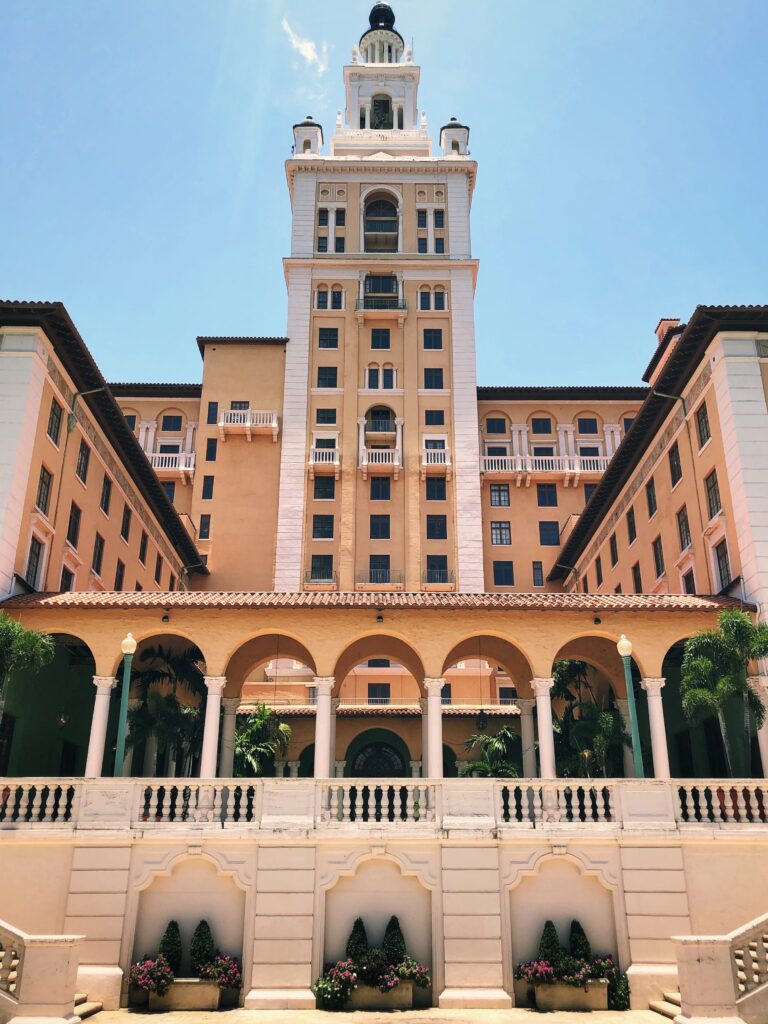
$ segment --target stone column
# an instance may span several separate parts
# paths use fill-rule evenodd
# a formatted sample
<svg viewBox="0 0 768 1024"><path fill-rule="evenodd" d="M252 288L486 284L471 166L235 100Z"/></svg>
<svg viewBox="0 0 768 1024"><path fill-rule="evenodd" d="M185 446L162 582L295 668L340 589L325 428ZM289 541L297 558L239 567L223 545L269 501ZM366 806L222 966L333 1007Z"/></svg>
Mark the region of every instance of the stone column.
<svg viewBox="0 0 768 1024"><path fill-rule="evenodd" d="M665 724L661 691L665 684L665 678L647 678L642 680L642 688L646 690L651 738L654 773L654 777L660 779L670 779L670 771Z"/></svg>
<svg viewBox="0 0 768 1024"><path fill-rule="evenodd" d="M330 744L329 753L329 766L328 777L334 777L336 764L336 716L339 703L339 698L331 700Z"/></svg>
<svg viewBox="0 0 768 1024"><path fill-rule="evenodd" d="M335 248L335 206L328 208L328 252L330 253L334 252Z"/></svg>
<svg viewBox="0 0 768 1024"><path fill-rule="evenodd" d="M147 426L147 431L145 440L146 444L145 452L152 453L154 450L155 437L157 428L157 421L148 421Z"/></svg>
<svg viewBox="0 0 768 1024"><path fill-rule="evenodd" d="M429 779L439 779L443 777L443 763L442 752L443 748L442 731L442 703L441 692L445 682L443 678L424 678L424 686L427 692L427 723L428 745L427 759L428 775Z"/></svg>
<svg viewBox="0 0 768 1024"><path fill-rule="evenodd" d="M223 690L226 684L226 677L220 676L205 676L204 681L208 691L204 725L203 741L200 762L200 778L215 778L218 752L221 703Z"/></svg>
<svg viewBox="0 0 768 1024"><path fill-rule="evenodd" d="M433 254L435 246L434 245L435 234L434 227L434 208L430 208L426 211L427 217L427 250L429 254Z"/></svg>
<svg viewBox="0 0 768 1024"><path fill-rule="evenodd" d="M132 776L134 752L134 747L126 742L125 756L123 766L123 776L127 778ZM130 736L130 713L138 709L143 703L141 698L129 698L128 705L129 716L126 726L126 741Z"/></svg>
<svg viewBox="0 0 768 1024"><path fill-rule="evenodd" d="M275 760L275 778L283 778L285 775L286 760Z"/></svg>
<svg viewBox="0 0 768 1024"><path fill-rule="evenodd" d="M763 774L764 777L768 778L768 714L762 726L757 732L757 737ZM768 704L768 676L754 676L749 678L749 683L764 703Z"/></svg>
<svg viewBox="0 0 768 1024"><path fill-rule="evenodd" d="M633 751L631 745L624 745L623 752L623 762L624 776L627 778L635 778ZM627 734L630 730L630 723L628 699L617 699L616 702L617 707L621 714Z"/></svg>
<svg viewBox="0 0 768 1024"><path fill-rule="evenodd" d="M222 705L224 712L223 717L220 754L219 759L219 777L231 778L233 773L236 725L236 715L240 702L240 697L222 699Z"/></svg>
<svg viewBox="0 0 768 1024"><path fill-rule="evenodd" d="M427 700L422 698L420 702L421 713L422 755L421 759L422 775L425 778L427 774L428 756L428 730L427 707Z"/></svg>
<svg viewBox="0 0 768 1024"><path fill-rule="evenodd" d="M413 778L419 778L421 775L422 762L419 760L410 760L411 776Z"/></svg>
<svg viewBox="0 0 768 1024"><path fill-rule="evenodd" d="M91 724L85 772L85 778L96 778L101 777L109 715L110 697L112 690L116 684L116 679L112 676L98 676L94 675L93 680L96 691Z"/></svg>
<svg viewBox="0 0 768 1024"><path fill-rule="evenodd" d="M554 681L551 677L533 678L531 684L536 698L536 714L538 730L540 770L540 777L552 779L557 778L550 694Z"/></svg>
<svg viewBox="0 0 768 1024"><path fill-rule="evenodd" d="M403 427L404 421L402 417L395 417L396 435L396 444L395 446L398 453L398 462L399 466L404 466L403 435Z"/></svg>
<svg viewBox="0 0 768 1024"><path fill-rule="evenodd" d="M335 778L343 778L346 764L346 760L335 760Z"/></svg>
<svg viewBox="0 0 768 1024"><path fill-rule="evenodd" d="M316 710L314 764L314 778L329 778L331 745L331 720L332 716L331 701L331 695L335 681L333 677L315 677L314 682L316 689Z"/></svg>
<svg viewBox="0 0 768 1024"><path fill-rule="evenodd" d="M287 762L289 771L289 777L293 778L297 778L298 776L300 762L297 760L291 760Z"/></svg>
<svg viewBox="0 0 768 1024"><path fill-rule="evenodd" d="M533 716L534 699L517 699L516 703L520 710L523 774L527 778L535 778L537 774L534 721Z"/></svg>
<svg viewBox="0 0 768 1024"><path fill-rule="evenodd" d="M195 450L194 443L194 435L197 424L195 421L187 421L184 447L184 454L193 454Z"/></svg>

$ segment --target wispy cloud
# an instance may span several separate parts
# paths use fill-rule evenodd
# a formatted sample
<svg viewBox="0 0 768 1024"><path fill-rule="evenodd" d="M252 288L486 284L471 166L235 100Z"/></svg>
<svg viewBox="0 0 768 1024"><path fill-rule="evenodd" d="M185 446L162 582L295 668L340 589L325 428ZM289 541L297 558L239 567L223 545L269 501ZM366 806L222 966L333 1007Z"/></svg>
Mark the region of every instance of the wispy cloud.
<svg viewBox="0 0 768 1024"><path fill-rule="evenodd" d="M291 27L286 17L282 17L281 26L289 40L291 46L303 59L309 67L314 69L320 76L328 70L328 43L322 42L318 45L314 40L300 37Z"/></svg>

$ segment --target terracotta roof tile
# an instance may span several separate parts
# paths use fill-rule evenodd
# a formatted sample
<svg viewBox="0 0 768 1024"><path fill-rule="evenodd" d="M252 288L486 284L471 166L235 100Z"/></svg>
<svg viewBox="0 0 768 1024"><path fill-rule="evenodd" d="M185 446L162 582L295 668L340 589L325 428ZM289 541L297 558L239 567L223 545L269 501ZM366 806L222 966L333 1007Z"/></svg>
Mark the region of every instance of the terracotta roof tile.
<svg viewBox="0 0 768 1024"><path fill-rule="evenodd" d="M214 609L293 608L461 610L471 609L521 611L645 612L664 611L688 612L715 611L736 606L754 611L754 606L731 598L694 595L625 595L546 592L542 593L524 593L326 592L246 592L236 591L130 592L88 591L65 593L37 593L12 597L1 604L4 609L96 609L103 608L126 609L183 608Z"/></svg>

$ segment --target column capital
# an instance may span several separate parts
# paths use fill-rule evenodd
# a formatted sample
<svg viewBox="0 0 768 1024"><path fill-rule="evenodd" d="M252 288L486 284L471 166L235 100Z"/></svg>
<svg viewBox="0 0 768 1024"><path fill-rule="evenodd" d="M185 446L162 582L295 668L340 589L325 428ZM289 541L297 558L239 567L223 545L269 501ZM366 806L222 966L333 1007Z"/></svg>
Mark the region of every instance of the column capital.
<svg viewBox="0 0 768 1024"><path fill-rule="evenodd" d="M531 680L531 686L536 697L545 695L548 696L554 684L554 679L551 677L536 677Z"/></svg>
<svg viewBox="0 0 768 1024"><path fill-rule="evenodd" d="M652 692L659 692L664 688L666 681L664 677L654 678L650 677L648 678L644 678L641 682L642 689L649 693Z"/></svg>
<svg viewBox="0 0 768 1024"><path fill-rule="evenodd" d="M532 698L516 698L515 703L519 709L522 716L532 716L535 705L535 700Z"/></svg>
<svg viewBox="0 0 768 1024"><path fill-rule="evenodd" d="M108 693L113 689L117 681L114 676L102 676L94 675L92 678L93 683L98 693Z"/></svg>
<svg viewBox="0 0 768 1024"><path fill-rule="evenodd" d="M204 676L204 682L210 695L221 695L226 685L226 676Z"/></svg>
<svg viewBox="0 0 768 1024"><path fill-rule="evenodd" d="M333 690L335 683L335 677L330 676L328 677L314 677L313 684L307 684L316 687L317 691L317 696L330 696Z"/></svg>
<svg viewBox="0 0 768 1024"><path fill-rule="evenodd" d="M444 677L425 677L423 681L425 690L429 693L436 692L440 694L445 683Z"/></svg>
<svg viewBox="0 0 768 1024"><path fill-rule="evenodd" d="M225 698L222 699L222 708L223 706L225 716L231 716L236 714L240 704L241 698L239 697Z"/></svg>

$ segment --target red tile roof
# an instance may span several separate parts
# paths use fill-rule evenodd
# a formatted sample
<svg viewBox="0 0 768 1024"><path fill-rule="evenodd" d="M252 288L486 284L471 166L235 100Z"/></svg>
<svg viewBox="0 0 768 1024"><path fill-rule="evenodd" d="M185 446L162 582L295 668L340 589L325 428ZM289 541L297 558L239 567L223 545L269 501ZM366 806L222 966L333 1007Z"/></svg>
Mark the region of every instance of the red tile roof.
<svg viewBox="0 0 768 1024"><path fill-rule="evenodd" d="M732 607L754 610L754 606L731 598L693 595L625 595L546 592L532 593L320 592L245 592L237 591L129 592L89 591L51 594L37 593L12 597L1 604L4 609L96 609L103 608L126 609L210 609L295 608L461 610L477 609L511 611L651 612L658 611L688 612L715 611Z"/></svg>

